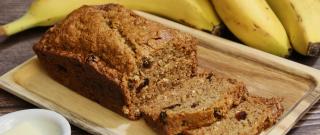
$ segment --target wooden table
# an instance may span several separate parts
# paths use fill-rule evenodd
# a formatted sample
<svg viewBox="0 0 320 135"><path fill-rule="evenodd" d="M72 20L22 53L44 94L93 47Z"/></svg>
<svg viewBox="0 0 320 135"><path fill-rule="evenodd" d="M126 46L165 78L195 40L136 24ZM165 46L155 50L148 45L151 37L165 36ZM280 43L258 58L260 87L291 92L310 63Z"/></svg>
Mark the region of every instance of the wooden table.
<svg viewBox="0 0 320 135"><path fill-rule="evenodd" d="M33 56L32 45L38 41L41 36L46 30L48 28L35 28L18 34L13 36L9 38L4 42L0 44L0 75L1 75L23 62ZM315 134L313 135L320 134L320 102L318 102L300 121L290 132L289 134L296 135ZM4 24L9 22L13 20L22 15L30 4L31 0L0 0L0 24ZM0 89L0 116L7 113L19 110L26 109L34 108L36 107ZM316 58L310 58L301 56L295 53L290 59L298 62L304 64L311 66L315 68L320 69L320 59ZM72 127L72 135L82 135L89 134L84 131L76 127Z"/></svg>

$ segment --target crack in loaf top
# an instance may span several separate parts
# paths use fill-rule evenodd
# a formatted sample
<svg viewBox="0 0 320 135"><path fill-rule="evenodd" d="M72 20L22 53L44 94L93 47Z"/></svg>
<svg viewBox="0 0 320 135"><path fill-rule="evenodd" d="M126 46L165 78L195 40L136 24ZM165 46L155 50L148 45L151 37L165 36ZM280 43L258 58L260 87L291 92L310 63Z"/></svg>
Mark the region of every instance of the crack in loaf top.
<svg viewBox="0 0 320 135"><path fill-rule="evenodd" d="M77 57L83 58L89 55L97 56L108 64L108 66L120 72L130 73L136 70L139 66L138 62L143 56L147 56L149 53L168 46L172 46L179 50L182 50L187 53L194 53L196 41L194 38L187 34L166 27L158 23L140 17L131 11L122 7L122 6L114 4L110 5L94 6L84 6L71 13L67 18L49 30L40 41L38 44L42 44L41 49L48 51L59 50L61 51L72 52L78 55Z"/></svg>

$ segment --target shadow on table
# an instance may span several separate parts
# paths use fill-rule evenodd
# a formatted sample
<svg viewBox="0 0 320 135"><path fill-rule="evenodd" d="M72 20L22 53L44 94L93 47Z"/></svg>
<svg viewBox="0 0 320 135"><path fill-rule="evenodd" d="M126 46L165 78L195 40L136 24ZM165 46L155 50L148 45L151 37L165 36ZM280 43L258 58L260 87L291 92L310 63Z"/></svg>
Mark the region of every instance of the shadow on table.
<svg viewBox="0 0 320 135"><path fill-rule="evenodd" d="M314 57L304 56L294 51L293 53L289 58L289 60L292 60L299 63L309 66L313 66L317 64L319 64L320 66L320 63L317 63L317 59L318 61L319 57Z"/></svg>
<svg viewBox="0 0 320 135"><path fill-rule="evenodd" d="M27 42L33 39L39 38L48 28L49 27L37 27L39 28L35 28L24 31L11 36L7 38L7 39L0 43L0 50L2 50L11 46L20 42Z"/></svg>

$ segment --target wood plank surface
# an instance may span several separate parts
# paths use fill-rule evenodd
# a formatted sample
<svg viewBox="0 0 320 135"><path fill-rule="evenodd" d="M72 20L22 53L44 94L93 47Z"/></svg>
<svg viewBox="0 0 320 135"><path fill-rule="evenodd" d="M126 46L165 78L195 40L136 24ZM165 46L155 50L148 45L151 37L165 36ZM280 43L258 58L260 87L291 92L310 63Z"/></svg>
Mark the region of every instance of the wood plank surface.
<svg viewBox="0 0 320 135"><path fill-rule="evenodd" d="M47 28L38 28L26 31L11 37L3 43L0 43L0 75L1 75L13 68L34 55L31 48L34 43L38 41L39 38ZM295 125L295 128L288 133L294 135L315 134L319 134L320 130L320 103L318 102L302 119L299 123ZM32 0L0 0L0 24L4 24L15 19L23 14L28 6ZM0 115L1 115L18 110L32 108L36 107L4 91L0 89ZM320 69L320 59L316 58L311 58L300 56L295 54L291 59L304 64L311 66L315 68ZM81 130L75 127L72 127L72 134L76 135L89 134Z"/></svg>

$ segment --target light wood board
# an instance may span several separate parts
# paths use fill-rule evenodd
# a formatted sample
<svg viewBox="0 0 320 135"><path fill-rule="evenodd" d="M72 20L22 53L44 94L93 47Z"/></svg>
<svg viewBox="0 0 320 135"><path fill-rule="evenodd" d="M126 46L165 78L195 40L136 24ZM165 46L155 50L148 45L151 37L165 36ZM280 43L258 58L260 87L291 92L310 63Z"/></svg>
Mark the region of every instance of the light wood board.
<svg viewBox="0 0 320 135"><path fill-rule="evenodd" d="M320 91L319 83L320 79L320 73L318 70L275 56L214 36L152 15L140 12L137 13L147 18L191 34L196 37L201 41L201 46L198 47L199 63L200 67L218 72L245 82L251 94L267 97L284 97L283 104L285 108L285 112L278 123L269 130L262 134L286 134L291 128L315 102L319 99ZM38 62L36 56L7 73L0 78L0 86L7 91L23 99L40 107L51 109L60 113L69 119L75 125L91 133L98 134L107 134L136 135L140 134L149 135L155 134L142 120L138 121L130 121L75 93L51 79L41 67Z"/></svg>

